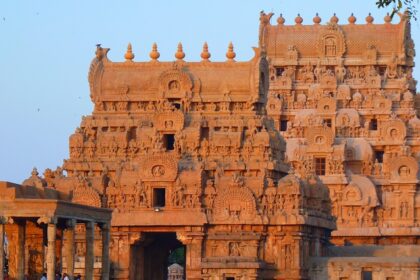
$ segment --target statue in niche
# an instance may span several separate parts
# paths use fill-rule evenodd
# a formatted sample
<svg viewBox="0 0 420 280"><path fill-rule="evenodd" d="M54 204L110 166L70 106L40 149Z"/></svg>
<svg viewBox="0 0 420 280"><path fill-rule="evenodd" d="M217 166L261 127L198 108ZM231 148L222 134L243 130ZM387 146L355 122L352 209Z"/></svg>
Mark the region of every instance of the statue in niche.
<svg viewBox="0 0 420 280"><path fill-rule="evenodd" d="M320 59L319 61L318 59L317 64L314 70L314 75L316 79L317 82L319 83L321 79L321 76L323 72L323 68L322 70Z"/></svg>
<svg viewBox="0 0 420 280"><path fill-rule="evenodd" d="M339 83L343 83L347 72L344 66L343 58L339 60L339 64L335 69L335 73L337 78L337 82Z"/></svg>
<svg viewBox="0 0 420 280"><path fill-rule="evenodd" d="M395 54L393 54L390 62L387 66L385 73L385 77L384 78L385 80L389 78L390 79L397 79L398 77L398 65L397 58Z"/></svg>
<svg viewBox="0 0 420 280"><path fill-rule="evenodd" d="M176 185L176 187L172 193L172 202L173 206L179 206L177 207L184 206L185 206L185 193L184 195L185 189L185 185L181 184L178 179L175 185Z"/></svg>
<svg viewBox="0 0 420 280"><path fill-rule="evenodd" d="M155 177L163 177L161 176L165 175L165 170L164 166L160 165L157 165L152 168L152 175Z"/></svg>
<svg viewBox="0 0 420 280"><path fill-rule="evenodd" d="M144 183L139 180L136 183L136 188L138 195L138 203L140 207L146 207L147 205L147 195Z"/></svg>
<svg viewBox="0 0 420 280"><path fill-rule="evenodd" d="M178 93L180 90L180 86L179 81L175 80L171 80L173 81L170 81L168 85L168 89L170 93Z"/></svg>
<svg viewBox="0 0 420 280"><path fill-rule="evenodd" d="M134 139L131 139L128 144L128 155L129 153L130 157L134 157L137 153L139 149L137 143Z"/></svg>
<svg viewBox="0 0 420 280"><path fill-rule="evenodd" d="M400 177L401 177L405 178L410 176L410 171L409 167L408 167L404 165L405 166L401 166L398 171Z"/></svg>
<svg viewBox="0 0 420 280"><path fill-rule="evenodd" d="M116 137L113 137L109 147L109 152L110 150L111 155L116 156L117 156L118 151L119 149L118 144L115 138Z"/></svg>
<svg viewBox="0 0 420 280"><path fill-rule="evenodd" d="M240 251L240 247L239 242L230 242L229 245L229 256L239 256L241 255Z"/></svg>
<svg viewBox="0 0 420 280"><path fill-rule="evenodd" d="M402 201L400 204L400 217L403 218L408 218L408 209L409 211L408 202L406 201Z"/></svg>
<svg viewBox="0 0 420 280"><path fill-rule="evenodd" d="M397 140L398 136L398 130L394 128L392 130L391 128L390 135L391 139L393 140Z"/></svg>

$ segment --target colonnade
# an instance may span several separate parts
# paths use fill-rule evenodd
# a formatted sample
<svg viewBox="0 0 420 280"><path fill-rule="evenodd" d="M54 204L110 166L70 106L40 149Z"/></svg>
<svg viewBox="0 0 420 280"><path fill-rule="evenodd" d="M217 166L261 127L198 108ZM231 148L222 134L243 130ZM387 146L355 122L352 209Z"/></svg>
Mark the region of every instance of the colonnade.
<svg viewBox="0 0 420 280"><path fill-rule="evenodd" d="M56 271L56 254L57 230L62 228L63 232L62 236L66 241L63 247L63 254L67 257L65 258L67 273L72 280L74 276L75 262L75 230L76 224L84 224L86 236L85 271L84 279L89 280L93 280L95 257L94 253L95 239L95 226L98 225L101 230L102 236L102 268L101 279L109 279L110 265L109 251L110 233L110 223L97 223L94 221L82 221L70 218L66 219L60 218L60 224L56 217L39 217L36 222L43 228L43 240L46 241L46 248L44 258L46 266L47 279L55 279ZM15 280L25 280L25 239L25 235L27 220L33 220L33 217L29 218L0 217L0 280L4 280L5 256L4 258L5 246L6 227L11 226L14 224L17 226L17 238L13 240L8 240L8 242L16 242L16 248L15 252L8 252L16 254L12 256L16 262L15 268L8 267L15 270Z"/></svg>

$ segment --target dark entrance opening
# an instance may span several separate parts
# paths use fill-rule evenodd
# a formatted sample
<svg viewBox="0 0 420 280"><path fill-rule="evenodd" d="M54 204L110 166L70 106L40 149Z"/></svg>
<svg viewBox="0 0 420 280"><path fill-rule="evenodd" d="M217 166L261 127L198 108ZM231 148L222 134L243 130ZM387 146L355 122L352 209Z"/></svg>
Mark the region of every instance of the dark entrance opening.
<svg viewBox="0 0 420 280"><path fill-rule="evenodd" d="M144 233L145 238L131 246L131 255L130 280L168 280L168 267L173 264L176 263L184 268L184 279L186 279L185 274L185 260L186 248L181 242L177 240L175 232L164 233L162 232L155 232L151 233Z"/></svg>

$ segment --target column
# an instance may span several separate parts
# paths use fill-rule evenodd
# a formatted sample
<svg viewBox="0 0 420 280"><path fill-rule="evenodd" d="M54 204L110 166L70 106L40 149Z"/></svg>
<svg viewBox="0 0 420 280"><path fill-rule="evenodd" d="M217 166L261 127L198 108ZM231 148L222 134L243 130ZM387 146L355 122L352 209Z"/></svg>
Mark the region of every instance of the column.
<svg viewBox="0 0 420 280"><path fill-rule="evenodd" d="M86 246L85 265L85 280L93 280L94 264L94 222L87 222L85 226L86 230Z"/></svg>
<svg viewBox="0 0 420 280"><path fill-rule="evenodd" d="M202 246L204 234L201 232L177 232L177 238L185 247L185 252L186 262L184 270L185 270L186 276L187 279L198 280L202 279L201 269L202 253Z"/></svg>
<svg viewBox="0 0 420 280"><path fill-rule="evenodd" d="M47 279L55 279L55 275L56 253L56 243L55 245L56 239L56 224L54 223L49 222L47 225L47 255L46 259L47 265Z"/></svg>
<svg viewBox="0 0 420 280"><path fill-rule="evenodd" d="M3 221L0 216L0 280L4 279L4 267L5 263L4 252L4 247L5 229L5 225Z"/></svg>
<svg viewBox="0 0 420 280"><path fill-rule="evenodd" d="M25 272L25 234L26 220L24 220L17 223L17 231L18 229L17 236L17 280L24 280Z"/></svg>
<svg viewBox="0 0 420 280"><path fill-rule="evenodd" d="M110 233L110 225L109 223L105 223L101 225L102 237L102 280L109 279L110 275L110 262L109 253Z"/></svg>
<svg viewBox="0 0 420 280"><path fill-rule="evenodd" d="M74 279L75 253L75 230L76 220L72 219L70 219L66 221L66 228L64 232L64 242L65 240L63 251L64 249L64 254L66 262L66 271L70 279Z"/></svg>

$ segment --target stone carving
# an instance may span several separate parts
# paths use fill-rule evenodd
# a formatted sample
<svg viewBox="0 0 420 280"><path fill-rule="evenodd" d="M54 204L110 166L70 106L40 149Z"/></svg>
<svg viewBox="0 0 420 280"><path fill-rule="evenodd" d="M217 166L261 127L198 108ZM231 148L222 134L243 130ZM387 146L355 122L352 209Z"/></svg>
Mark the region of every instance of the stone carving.
<svg viewBox="0 0 420 280"><path fill-rule="evenodd" d="M328 23L326 27L324 27L318 36L318 40L317 45L318 52L321 57L341 57L345 53L346 49L345 39L344 35L342 31L338 25L334 23Z"/></svg>
<svg viewBox="0 0 420 280"><path fill-rule="evenodd" d="M133 273L141 278L162 279L156 275L159 260L152 242L177 232L176 239L186 246L185 271L188 279L308 279L346 278L349 267L363 267L364 259L352 264L340 259L340 263L324 260L328 251L358 248L349 245L417 243L420 212L418 189L418 142L420 121L415 115L415 82L412 76L414 49L406 19L394 26L387 17L384 24L374 25L372 16L367 17L368 25L355 25L355 16L349 18L349 25L339 23L336 15L323 26L318 15L314 18L315 26L303 25L300 15L295 20L297 26L286 26L281 15L276 26L269 23L273 13L260 15L259 45L251 62L234 62L233 44L229 46L227 62L209 62L208 45L203 50L203 61L191 63L184 61L185 54L179 44L175 62L158 61L157 46L152 47L152 62L134 62L132 53L128 52L128 62L114 63L106 59L108 49L98 47L88 75L92 102L96 105L92 115L84 118L81 125L69 139L70 157L57 171L46 170L43 179L35 170L25 184L35 186L34 190L55 188L72 197L74 202L114 208L111 254L115 279L127 279ZM142 262L151 264L151 276L141 275L146 269ZM85 245L78 241L77 248L81 255ZM369 265L381 263L379 259L369 259ZM337 246L326 251L329 241ZM0 194L0 199L17 194ZM391 43L383 38L396 38ZM165 246L173 241L157 243Z"/></svg>

